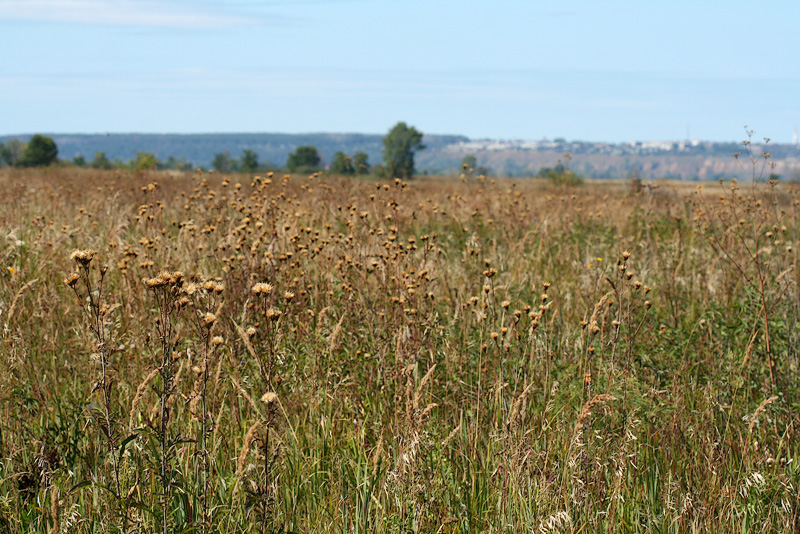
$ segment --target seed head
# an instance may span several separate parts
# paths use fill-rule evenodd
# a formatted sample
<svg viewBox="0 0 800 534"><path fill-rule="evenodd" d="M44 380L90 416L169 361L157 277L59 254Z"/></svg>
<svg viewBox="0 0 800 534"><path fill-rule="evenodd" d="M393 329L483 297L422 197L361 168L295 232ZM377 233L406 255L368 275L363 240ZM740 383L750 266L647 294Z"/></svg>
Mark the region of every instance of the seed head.
<svg viewBox="0 0 800 534"><path fill-rule="evenodd" d="M267 295L271 294L274 288L271 284L262 282L256 284L252 287L252 291L254 294Z"/></svg>
<svg viewBox="0 0 800 534"><path fill-rule="evenodd" d="M207 328L211 328L215 322L217 318L215 314L209 312L205 314L204 314L201 319L203 325Z"/></svg>
<svg viewBox="0 0 800 534"><path fill-rule="evenodd" d="M222 337L223 336L214 336L211 341L212 344L216 346L217 346L221 345L224 341Z"/></svg>
<svg viewBox="0 0 800 534"><path fill-rule="evenodd" d="M79 275L76 273L71 273L69 276L64 279L64 283L70 287L74 287L77 283L79 279Z"/></svg>
<svg viewBox="0 0 800 534"><path fill-rule="evenodd" d="M270 392L265 393L261 398L262 402L266 403L266 404L270 405L276 402L278 398L276 393L270 391Z"/></svg>
<svg viewBox="0 0 800 534"><path fill-rule="evenodd" d="M160 275L144 280L145 285L150 289L154 289L162 287L168 285L168 280Z"/></svg>
<svg viewBox="0 0 800 534"><path fill-rule="evenodd" d="M70 258L77 262L79 264L83 266L88 266L97 252L94 250L86 249L82 250L80 249L76 249L71 253Z"/></svg>

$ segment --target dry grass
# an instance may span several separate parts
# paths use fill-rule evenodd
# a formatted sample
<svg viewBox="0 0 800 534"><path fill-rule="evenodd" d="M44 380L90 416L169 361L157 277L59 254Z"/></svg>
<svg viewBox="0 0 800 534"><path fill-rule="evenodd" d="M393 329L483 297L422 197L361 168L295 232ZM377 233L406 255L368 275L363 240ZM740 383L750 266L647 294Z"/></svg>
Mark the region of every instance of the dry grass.
<svg viewBox="0 0 800 534"><path fill-rule="evenodd" d="M376 182L324 177L169 175L58 169L20 171L0 170L0 328L0 531L5 532L653 532L797 532L798 525L798 411L798 191L791 185L706 184L702 189L665 183L633 193L622 184L589 183L578 188L558 188L536 181L459 182L455 180Z"/></svg>

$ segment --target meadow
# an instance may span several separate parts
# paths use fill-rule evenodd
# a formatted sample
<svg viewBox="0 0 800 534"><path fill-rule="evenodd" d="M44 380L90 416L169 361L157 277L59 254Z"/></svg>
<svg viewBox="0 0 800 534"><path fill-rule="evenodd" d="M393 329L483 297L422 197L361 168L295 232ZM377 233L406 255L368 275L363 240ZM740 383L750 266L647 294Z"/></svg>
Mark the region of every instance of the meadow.
<svg viewBox="0 0 800 534"><path fill-rule="evenodd" d="M11 533L253 533L796 532L800 529L800 427L798 247L800 192L797 185L773 182L655 183L636 188L617 182L554 185L541 180L428 179L405 182L345 179L323 175L264 176L52 169L0 169L0 531Z"/></svg>

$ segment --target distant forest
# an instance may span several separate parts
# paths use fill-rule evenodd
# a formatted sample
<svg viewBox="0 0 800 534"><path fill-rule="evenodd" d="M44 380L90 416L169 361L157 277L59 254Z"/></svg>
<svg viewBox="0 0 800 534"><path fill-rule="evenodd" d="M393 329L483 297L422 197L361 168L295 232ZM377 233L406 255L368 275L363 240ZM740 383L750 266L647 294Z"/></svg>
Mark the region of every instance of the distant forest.
<svg viewBox="0 0 800 534"><path fill-rule="evenodd" d="M262 166L285 167L288 155L301 146L315 146L321 155L323 165L329 165L335 153L340 151L351 155L359 151L367 152L370 162L380 162L382 158L383 134L327 134L225 133L225 134L46 134L54 139L58 147L60 158L66 160L81 156L90 162L97 152L103 152L109 160L119 159L125 162L136 158L136 152L146 152L154 154L159 160L164 161L171 157L188 162L195 166L209 168L216 154L228 152L231 157L239 157L245 149L255 151ZM469 140L465 136L445 135L425 135L423 141L426 148L435 153L449 145ZM0 137L0 142L17 137L27 142L30 135ZM425 170L427 166L421 165L419 170Z"/></svg>

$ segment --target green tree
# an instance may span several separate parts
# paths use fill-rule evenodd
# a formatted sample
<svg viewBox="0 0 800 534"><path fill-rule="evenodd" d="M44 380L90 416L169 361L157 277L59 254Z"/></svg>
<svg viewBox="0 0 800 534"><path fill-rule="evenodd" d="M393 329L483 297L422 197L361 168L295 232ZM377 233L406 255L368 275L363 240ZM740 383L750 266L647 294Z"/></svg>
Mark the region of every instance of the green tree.
<svg viewBox="0 0 800 534"><path fill-rule="evenodd" d="M368 156L365 152L361 151L357 151L353 157L353 165L355 173L358 175L368 174L370 171L370 166L368 162Z"/></svg>
<svg viewBox="0 0 800 534"><path fill-rule="evenodd" d="M13 138L6 141L3 157L7 165L13 166L21 156L26 146L24 142L17 138Z"/></svg>
<svg viewBox="0 0 800 534"><path fill-rule="evenodd" d="M391 178L411 178L414 173L414 156L416 151L425 148L422 142L423 134L413 127L409 127L405 122L398 122L383 139L383 158L385 169L385 176Z"/></svg>
<svg viewBox="0 0 800 534"><path fill-rule="evenodd" d="M15 166L24 167L47 166L57 161L58 155L58 150L55 141L50 137L37 134L33 136L25 147L20 158L15 162Z"/></svg>
<svg viewBox="0 0 800 534"><path fill-rule="evenodd" d="M216 153L212 162L212 166L217 172L224 173L229 173L239 171L239 162L235 158L231 158L229 152L225 151L226 152Z"/></svg>
<svg viewBox="0 0 800 534"><path fill-rule="evenodd" d="M257 171L259 167L258 156L256 152L252 150L248 149L244 149L242 153L241 160L241 168L242 172L247 173L253 173Z"/></svg>
<svg viewBox="0 0 800 534"><path fill-rule="evenodd" d="M7 165L11 165L11 157L10 150L0 141L0 167Z"/></svg>
<svg viewBox="0 0 800 534"><path fill-rule="evenodd" d="M579 175L574 173L566 166L563 163L559 162L552 168L548 167L544 167L540 169L536 176L540 178L545 178L557 185L576 186L583 184L583 178Z"/></svg>
<svg viewBox="0 0 800 534"><path fill-rule="evenodd" d="M87 164L85 157L81 155L76 155L78 156L73 157L72 161L73 165L80 167L85 167Z"/></svg>
<svg viewBox="0 0 800 534"><path fill-rule="evenodd" d="M112 163L106 156L105 152L97 152L90 166L95 169L102 169L107 170L112 168Z"/></svg>
<svg viewBox="0 0 800 534"><path fill-rule="evenodd" d="M289 155L286 166L290 172L314 172L318 170L321 160L316 147L312 146L299 146L295 151Z"/></svg>
<svg viewBox="0 0 800 534"><path fill-rule="evenodd" d="M167 160L161 165L165 169L184 171L191 171L195 168L192 163L183 158L178 159L173 156L169 156Z"/></svg>
<svg viewBox="0 0 800 534"><path fill-rule="evenodd" d="M354 174L354 169L352 159L343 152L339 151L334 154L334 156L330 166L330 172L333 173L343 175L350 175Z"/></svg>
<svg viewBox="0 0 800 534"><path fill-rule="evenodd" d="M136 158L131 162L131 166L135 171L154 170L158 168L159 162L157 158L154 154L147 152L140 152L142 151L136 153Z"/></svg>

